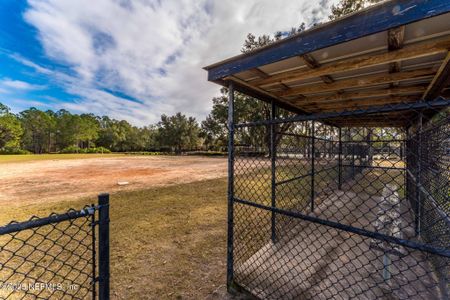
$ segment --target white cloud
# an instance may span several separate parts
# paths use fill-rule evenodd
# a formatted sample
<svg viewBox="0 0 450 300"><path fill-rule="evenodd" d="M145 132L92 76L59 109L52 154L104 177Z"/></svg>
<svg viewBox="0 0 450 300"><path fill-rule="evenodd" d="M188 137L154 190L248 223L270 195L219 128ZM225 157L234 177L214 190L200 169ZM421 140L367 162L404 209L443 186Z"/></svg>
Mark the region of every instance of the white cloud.
<svg viewBox="0 0 450 300"><path fill-rule="evenodd" d="M53 76L71 93L78 96L76 103L64 104L68 109L111 115L118 118L124 118L136 124L141 125L157 121L161 113L171 114L179 111L202 118L209 112L212 97L218 94L218 87L206 81L206 73L202 67L215 61L238 54L247 33L251 32L255 34L272 33L278 30L287 30L304 22L310 24L324 19L328 15L330 3L337 0L305 1L267 1L249 0L245 1L201 0L139 0L133 1L113 0L29 0L30 7L24 15L25 20L37 28L40 40L48 57L70 67L75 75L69 75L47 69L22 59L24 63L40 72ZM120 91L140 101L133 101L104 90Z"/></svg>
<svg viewBox="0 0 450 300"><path fill-rule="evenodd" d="M45 86L41 85L31 84L27 82L18 80L14 80L6 78L2 79L0 79L0 92L3 93L7 93L14 90L16 91L18 90L25 91L36 90L40 90L45 88Z"/></svg>

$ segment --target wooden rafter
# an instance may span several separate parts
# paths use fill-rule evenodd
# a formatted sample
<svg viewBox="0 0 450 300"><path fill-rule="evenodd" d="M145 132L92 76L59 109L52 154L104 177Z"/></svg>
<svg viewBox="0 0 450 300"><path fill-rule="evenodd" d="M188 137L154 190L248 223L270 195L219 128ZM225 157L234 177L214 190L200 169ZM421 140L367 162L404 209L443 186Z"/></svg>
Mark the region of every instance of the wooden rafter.
<svg viewBox="0 0 450 300"><path fill-rule="evenodd" d="M388 30L388 50L391 51L397 50L402 48L404 44L404 34L405 26L399 26Z"/></svg>
<svg viewBox="0 0 450 300"><path fill-rule="evenodd" d="M406 46L399 50L376 54L369 54L343 60L316 68L317 69L303 70L295 70L276 74L265 79L260 79L252 81L252 85L265 86L281 83L286 83L337 73L347 71L399 61L415 58L428 56L444 52L450 47L450 37L445 38L430 42L426 42Z"/></svg>
<svg viewBox="0 0 450 300"><path fill-rule="evenodd" d="M381 97L388 96L403 95L401 94L416 95L414 94L420 95L426 90L426 86L422 85L415 85L417 86L401 87L382 89L366 90L362 91L350 92L335 93L331 95L310 96L303 98L290 100L292 104L293 103L300 105L311 103L315 103L319 102L324 103L330 103L348 100L366 98ZM420 96L415 98L416 100L421 97Z"/></svg>
<svg viewBox="0 0 450 300"><path fill-rule="evenodd" d="M309 54L303 54L305 55L301 55L300 57L307 66L311 69L316 69L320 67L322 67L321 66L313 56ZM328 83L333 83L334 81L334 79L329 75L323 75L319 77L321 78L323 82Z"/></svg>
<svg viewBox="0 0 450 300"><path fill-rule="evenodd" d="M446 57L435 75L422 97L422 99L427 100L431 100L439 96L445 87L446 88L450 83L450 51L448 51Z"/></svg>
<svg viewBox="0 0 450 300"><path fill-rule="evenodd" d="M255 68L248 71L252 72L251 73L260 78L264 78L262 79L268 78L271 76L258 68Z"/></svg>
<svg viewBox="0 0 450 300"><path fill-rule="evenodd" d="M270 76L270 75L258 68L255 68L251 70L250 69L251 73L260 78L269 78ZM279 86L281 90L286 91L290 89L288 86L282 83L281 83L276 86ZM303 97L305 96L299 95L299 97Z"/></svg>
<svg viewBox="0 0 450 300"><path fill-rule="evenodd" d="M436 71L432 68L423 69L389 74L384 73L380 74L368 75L364 77L359 77L341 80L335 82L330 84L318 84L302 86L289 89L291 90L275 93L276 95L282 97L295 96L299 94L309 94L333 91L354 87L362 86L365 87L382 84L399 81L406 80L424 78L430 77L434 75Z"/></svg>
<svg viewBox="0 0 450 300"><path fill-rule="evenodd" d="M302 105L302 107L306 109L315 108L320 108L321 110L328 109L337 109L342 110L340 109L357 108L363 108L376 106L390 104L395 104L402 103L413 102L417 101L417 98L406 96L387 96L389 97L372 98L368 99L350 100L343 101L339 102L327 103L313 103Z"/></svg>
<svg viewBox="0 0 450 300"><path fill-rule="evenodd" d="M399 26L388 30L387 38L388 44L388 51L394 51L403 48L404 42L404 34L405 26ZM401 64L400 60L395 62L391 62L389 66L389 72L392 73L400 72L401 68Z"/></svg>

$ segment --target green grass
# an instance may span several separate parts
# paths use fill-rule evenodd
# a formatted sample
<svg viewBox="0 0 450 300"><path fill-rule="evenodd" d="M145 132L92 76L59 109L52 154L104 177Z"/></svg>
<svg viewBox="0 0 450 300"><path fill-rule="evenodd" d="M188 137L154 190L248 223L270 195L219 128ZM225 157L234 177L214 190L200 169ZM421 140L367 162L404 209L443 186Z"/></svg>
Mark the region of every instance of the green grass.
<svg viewBox="0 0 450 300"><path fill-rule="evenodd" d="M71 159L95 158L98 157L107 157L122 156L125 154L117 153L113 153L111 154L38 154L16 155L0 155L0 163L27 162L43 160L50 160Z"/></svg>
<svg viewBox="0 0 450 300"><path fill-rule="evenodd" d="M226 241L226 178L158 188L128 192L121 192L111 196L111 291L112 299L169 299L179 298L202 299L225 283ZM4 224L13 219L23 221L33 215L45 216L52 212L65 212L69 207L80 208L87 204L95 203L95 197L69 202L33 205L18 207L3 207L0 216L0 224Z"/></svg>

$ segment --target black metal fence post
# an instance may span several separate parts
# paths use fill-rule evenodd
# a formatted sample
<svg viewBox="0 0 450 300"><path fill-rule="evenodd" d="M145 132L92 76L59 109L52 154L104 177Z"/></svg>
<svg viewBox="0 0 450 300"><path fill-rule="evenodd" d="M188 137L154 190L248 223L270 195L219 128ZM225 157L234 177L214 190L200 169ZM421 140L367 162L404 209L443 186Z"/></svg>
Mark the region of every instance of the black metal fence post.
<svg viewBox="0 0 450 300"><path fill-rule="evenodd" d="M339 150L338 157L338 189L341 190L342 188L342 130L340 126L339 128L339 133L338 152Z"/></svg>
<svg viewBox="0 0 450 300"><path fill-rule="evenodd" d="M315 137L315 121L312 121L311 136L311 150L312 154L311 159L311 212L315 211L314 210L314 205L315 191L314 187L315 183Z"/></svg>
<svg viewBox="0 0 450 300"><path fill-rule="evenodd" d="M91 206L94 211L94 212L91 216L91 223L92 243L92 273L92 279L91 283L92 287L92 298L93 300L97 299L97 291L96 287L97 277L97 267L96 269L97 261L96 240L96 221L95 206L93 203Z"/></svg>
<svg viewBox="0 0 450 300"><path fill-rule="evenodd" d="M228 224L227 247L227 290L230 292L232 288L233 280L233 224L234 212L233 208L234 198L234 87L233 82L230 82L228 92L228 127L229 131L228 150L228 215L227 219Z"/></svg>
<svg viewBox="0 0 450 300"><path fill-rule="evenodd" d="M416 135L417 139L416 143L417 147L417 157L415 158L417 162L416 185L416 191L415 220L415 232L416 236L420 235L421 227L422 207L420 190L421 182L421 170L422 148L422 131L423 115L422 110L419 114L418 122L416 130L417 134Z"/></svg>
<svg viewBox="0 0 450 300"><path fill-rule="evenodd" d="M271 203L272 207L276 207L276 125L272 122L270 126L270 134L271 140L270 144L271 160ZM276 240L276 213L272 210L271 217L271 238L274 243ZM271 107L271 121L273 121L276 117L277 112L275 103L272 100Z"/></svg>
<svg viewBox="0 0 450 300"><path fill-rule="evenodd" d="M99 237L98 242L99 264L99 300L110 300L110 260L109 237L109 194L101 194L98 196L99 212Z"/></svg>
<svg viewBox="0 0 450 300"><path fill-rule="evenodd" d="M356 178L355 177L355 144L353 143L351 144L352 158L351 162L352 172L352 179Z"/></svg>

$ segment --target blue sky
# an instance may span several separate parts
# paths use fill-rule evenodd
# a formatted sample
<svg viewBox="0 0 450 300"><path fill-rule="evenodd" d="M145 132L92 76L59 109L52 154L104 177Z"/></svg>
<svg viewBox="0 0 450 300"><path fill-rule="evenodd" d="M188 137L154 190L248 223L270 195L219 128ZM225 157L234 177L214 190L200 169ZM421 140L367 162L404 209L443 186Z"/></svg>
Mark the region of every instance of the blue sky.
<svg viewBox="0 0 450 300"><path fill-rule="evenodd" d="M116 118L125 119L137 125L145 125L156 122L162 113L172 114L178 111L203 119L210 110L212 97L218 95L219 87L206 81L206 72L202 70L203 66L238 53L247 33L261 34L287 30L304 22L308 24L326 19L331 5L337 0L306 1L275 1L170 0L76 0L1 0L0 8L0 101L18 112L32 106L42 109L66 109L76 113L91 112L100 115L106 114Z"/></svg>

